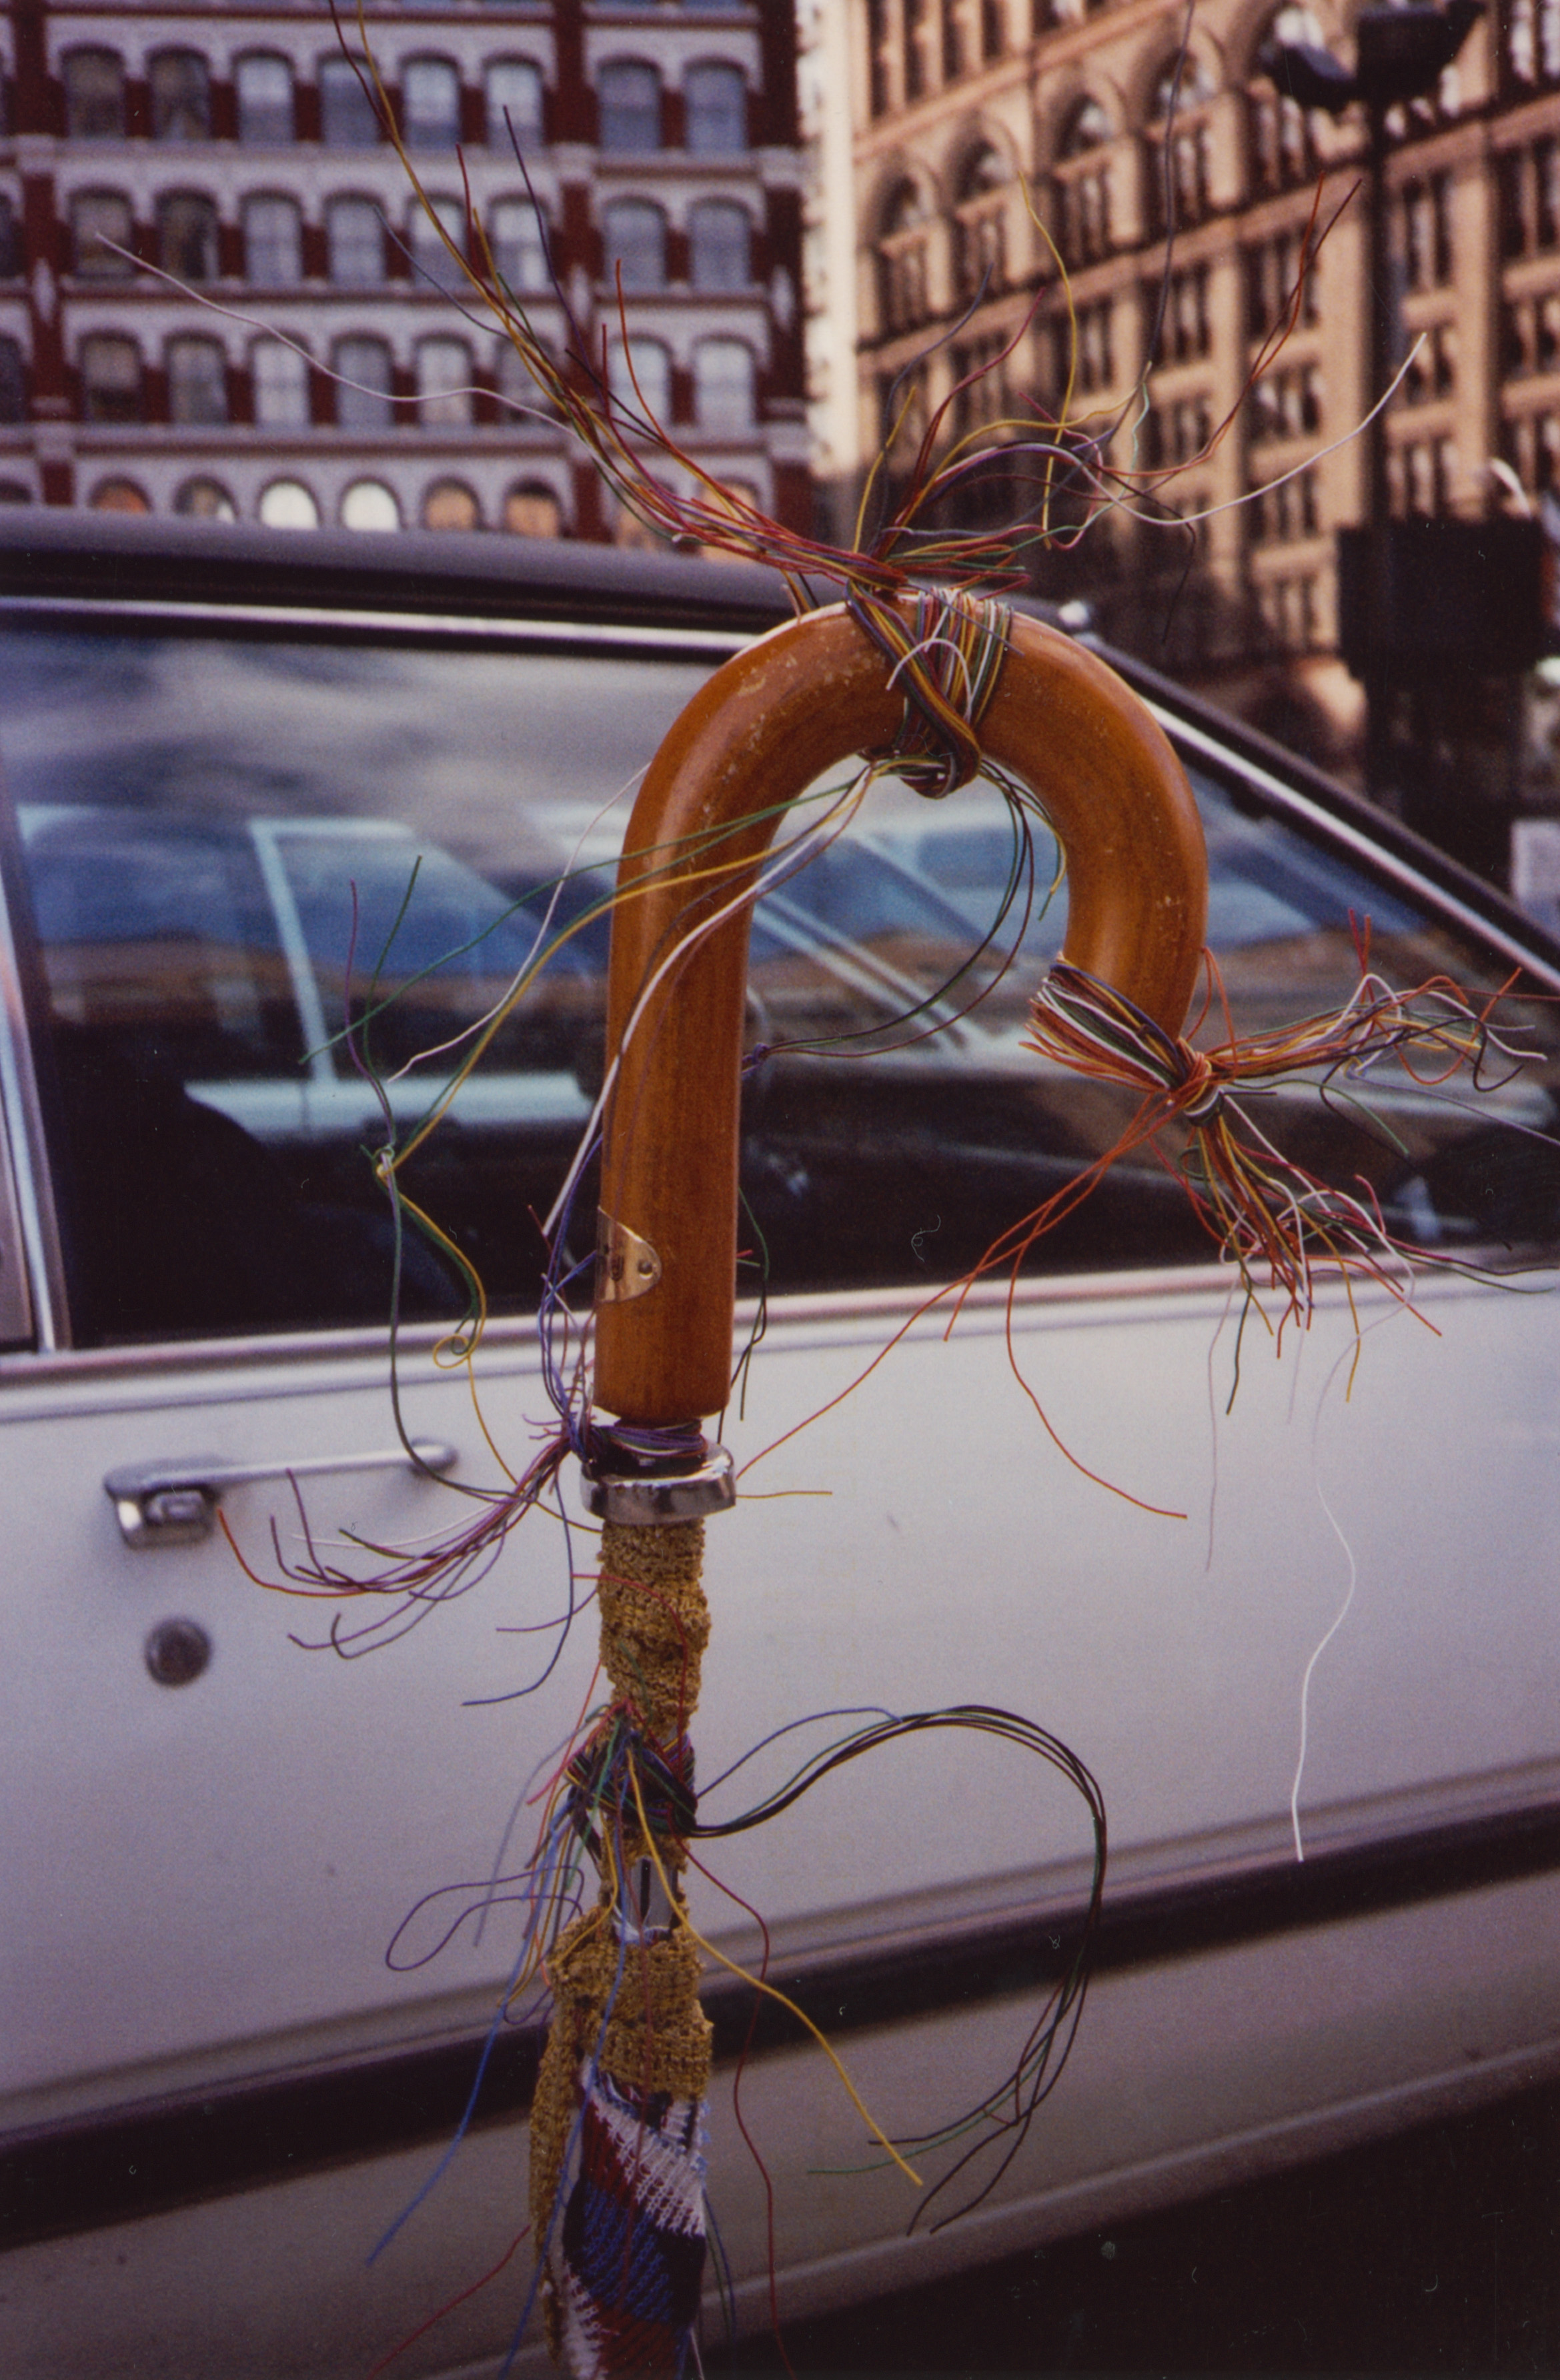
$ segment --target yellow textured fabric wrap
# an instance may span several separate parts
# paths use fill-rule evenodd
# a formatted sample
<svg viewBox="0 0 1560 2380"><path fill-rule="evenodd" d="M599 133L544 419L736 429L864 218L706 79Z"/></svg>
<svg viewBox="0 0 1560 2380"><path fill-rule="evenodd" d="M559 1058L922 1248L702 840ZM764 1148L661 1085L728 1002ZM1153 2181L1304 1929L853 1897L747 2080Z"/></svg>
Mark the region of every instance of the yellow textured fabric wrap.
<svg viewBox="0 0 1560 2380"><path fill-rule="evenodd" d="M644 1732L668 1742L683 1732L699 1698L701 1655L709 1639L710 1621L701 1579L704 1523L694 1521L658 1526L605 1524L603 1527L599 1595L602 1657L615 1698L633 1706Z"/></svg>
<svg viewBox="0 0 1560 2380"><path fill-rule="evenodd" d="M614 1913L617 1889L649 1854L632 1803L613 1818L614 1861L620 1842L626 1875L603 1874L601 1900L563 1931L546 1963L555 2005L532 2101L530 2132L530 2195L533 2237L540 2254L553 2221L579 2104L582 2074L592 2064L619 2086L695 2101L708 2091L713 2031L697 2000L701 1961L696 1944L675 1925L662 1938L624 1948ZM626 1706L639 1733L670 1748L685 1731L697 1701L710 1621L701 1583L703 1523L697 1521L653 1527L606 1524L603 1530L599 1590L602 1659L615 1704ZM658 1833L654 1855L676 1899L685 1861L680 1844ZM542 2299L549 2345L560 2359L559 2313L551 2277L543 2275Z"/></svg>

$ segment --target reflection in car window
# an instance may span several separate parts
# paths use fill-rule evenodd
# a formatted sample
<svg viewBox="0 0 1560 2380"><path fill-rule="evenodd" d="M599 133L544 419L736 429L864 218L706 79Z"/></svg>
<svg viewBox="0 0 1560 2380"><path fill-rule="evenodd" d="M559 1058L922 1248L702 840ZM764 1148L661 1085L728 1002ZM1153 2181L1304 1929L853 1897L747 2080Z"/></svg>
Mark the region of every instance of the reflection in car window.
<svg viewBox="0 0 1560 2380"><path fill-rule="evenodd" d="M446 1118L404 1171L403 1186L478 1269L498 1311L534 1305L543 1257L540 1229L600 1086L611 862L638 773L706 671L701 662L627 656L307 645L36 632L0 638L0 742L36 971L38 1058L77 1343L380 1322L389 1311L396 1235L371 1152L412 1129L446 1084L474 1026L499 1010L544 935L569 937L502 1021ZM875 788L855 830L765 900L753 929L747 1036L762 1049L744 1094L745 1284L766 1266L774 1290L932 1284L957 1275L1117 1137L1128 1111L1113 1092L1048 1068L1023 1046L1030 998L1066 929L1054 841L1034 835L1033 884L988 939L1016 877L1016 839L999 795L979 785L933 808L892 782ZM1237 1030L1248 1033L1338 1006L1355 987L1366 919L1374 964L1404 986L1443 970L1474 992L1496 990L1505 968L1322 844L1264 814L1247 789L1193 771L1211 848L1210 931ZM1441 1246L1547 1252L1560 1237L1560 1177L1554 1162L1554 1027L1543 1024L1552 1061L1470 1107L1396 1076L1370 1087L1383 1129L1371 1135L1300 1087L1261 1115L1289 1153L1330 1181L1371 1184L1395 1230ZM1040 1270L1204 1262L1213 1253L1167 1171L1146 1150L1120 1168L1031 1258ZM442 1251L410 1232L400 1255L403 1312L454 1321L465 1295ZM370 1007L367 1075L341 1028Z"/></svg>
<svg viewBox="0 0 1560 2380"><path fill-rule="evenodd" d="M458 1058L433 1056L500 1003L527 958L579 833L633 784L662 734L707 673L702 665L568 656L390 650L39 633L0 639L0 743L41 975L39 1072L52 1137L73 1332L79 1342L382 1321L389 1313L396 1232L369 1153L426 1112ZM549 1206L600 1082L605 930L573 940L516 1011L402 1184L479 1269L499 1310L535 1303L543 1253L535 1217ZM402 1247L402 1311L453 1320L465 1298L441 1252L412 1233ZM341 1039L348 988L356 1014L373 994L370 1083Z"/></svg>

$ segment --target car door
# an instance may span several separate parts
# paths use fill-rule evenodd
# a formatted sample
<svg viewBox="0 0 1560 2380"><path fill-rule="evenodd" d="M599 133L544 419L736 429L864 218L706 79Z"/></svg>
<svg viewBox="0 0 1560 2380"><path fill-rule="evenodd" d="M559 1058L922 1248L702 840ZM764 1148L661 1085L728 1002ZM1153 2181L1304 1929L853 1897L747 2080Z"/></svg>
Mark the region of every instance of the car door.
<svg viewBox="0 0 1560 2380"><path fill-rule="evenodd" d="M392 1211L372 1153L435 1101L460 1057L408 1062L477 1026L521 966L538 921L472 863L559 868L549 808L597 810L622 791L723 640L513 640L500 655L274 635L250 639L87 616L7 638L0 742L9 798L12 1014L33 1027L11 1045L13 1143L29 1199L26 1240L13 1229L0 1438L18 1660L6 1683L6 2088L12 2122L32 2124L485 2020L513 1950L486 1943L433 1973L385 1961L395 1930L420 1894L485 1866L514 1796L590 1677L586 1631L571 1643L551 1707L516 1699L553 1660L573 1590L557 1516L504 1558L521 1598L452 1597L418 1663L364 1656L431 1610L381 1596L344 1606L290 1574L302 1563L384 1568L369 1548L417 1545L482 1503L546 1408L529 1332L501 1322L536 1301L542 1210L586 1116L599 1056L599 975L562 963L497 1037ZM498 1321L479 1391L448 1347L479 1272ZM370 1014L350 1046L341 1036L347 999ZM401 1319L393 1395L384 1323ZM408 1216L438 1214L442 1242Z"/></svg>

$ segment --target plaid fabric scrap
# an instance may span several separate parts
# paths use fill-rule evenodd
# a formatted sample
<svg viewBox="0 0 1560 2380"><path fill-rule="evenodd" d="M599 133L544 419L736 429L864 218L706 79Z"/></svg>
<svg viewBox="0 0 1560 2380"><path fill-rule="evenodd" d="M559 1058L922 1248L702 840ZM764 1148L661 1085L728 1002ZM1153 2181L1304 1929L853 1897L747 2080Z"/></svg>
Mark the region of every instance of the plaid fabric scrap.
<svg viewBox="0 0 1560 2380"><path fill-rule="evenodd" d="M703 2189L707 2159L704 2102L637 2090L597 2072L585 2085L579 2168L563 2216L558 2291L568 2368L577 2380L603 2380L622 2374L676 2375L684 2367L689 2336L698 2313L705 2248Z"/></svg>

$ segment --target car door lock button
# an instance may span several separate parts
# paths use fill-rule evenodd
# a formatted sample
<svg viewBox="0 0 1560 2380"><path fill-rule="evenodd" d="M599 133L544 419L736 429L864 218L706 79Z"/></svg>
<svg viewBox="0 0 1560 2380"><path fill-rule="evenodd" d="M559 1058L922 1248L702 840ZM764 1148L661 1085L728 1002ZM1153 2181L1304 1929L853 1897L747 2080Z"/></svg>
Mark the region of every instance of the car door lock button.
<svg viewBox="0 0 1560 2380"><path fill-rule="evenodd" d="M186 1619L169 1619L152 1629L145 1642L144 1656L148 1671L157 1683L170 1687L183 1686L196 1681L210 1665L213 1649L210 1634L198 1622Z"/></svg>

